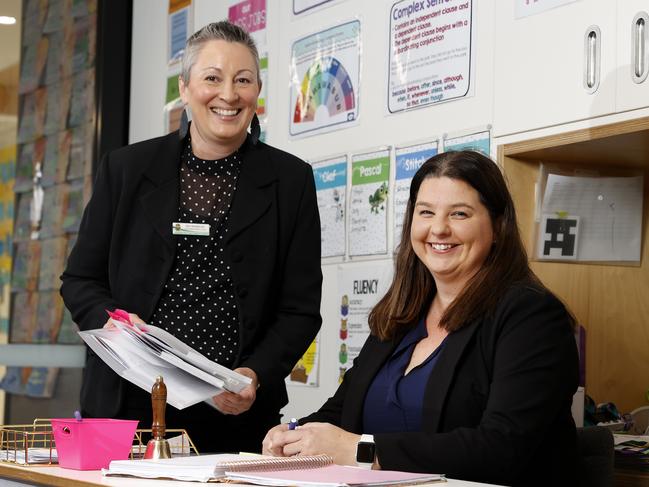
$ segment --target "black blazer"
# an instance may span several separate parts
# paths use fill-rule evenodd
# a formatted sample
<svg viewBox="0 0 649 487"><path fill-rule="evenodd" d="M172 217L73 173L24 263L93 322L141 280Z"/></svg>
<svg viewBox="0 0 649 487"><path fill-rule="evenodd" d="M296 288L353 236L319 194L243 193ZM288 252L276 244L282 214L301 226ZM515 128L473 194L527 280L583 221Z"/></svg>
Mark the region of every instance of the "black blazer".
<svg viewBox="0 0 649 487"><path fill-rule="evenodd" d="M320 265L320 227L313 174L309 165L289 154L259 142L254 145L247 140L241 150L242 164L237 189L232 202L225 248L230 265L240 314L240 349L234 365L249 367L259 375L258 401L277 411L288 402L284 379L316 334L321 324L320 309L322 275ZM82 330L101 328L107 319L106 309L120 308L138 314L145 322L153 314L174 260L177 241L171 230L179 208L179 165L183 142L175 132L166 136L142 142L113 151L105 156L98 170L92 197L84 212L77 239L62 277L61 293L74 320ZM119 411L122 399L122 380L88 349L81 394L81 406L88 415L110 417Z"/></svg>
<svg viewBox="0 0 649 487"><path fill-rule="evenodd" d="M575 425L571 415L571 401L578 384L578 363L576 346L568 315L563 305L549 292L516 285L506 293L492 316L478 320L449 335L427 383L424 397L422 431L374 435L378 459L383 469L441 473L453 478L510 485L573 485L576 446ZM319 411L303 419L301 423L315 421L332 423L354 433L363 433L363 410L367 391L373 379L400 340L384 342L370 336L334 396L327 401Z"/></svg>

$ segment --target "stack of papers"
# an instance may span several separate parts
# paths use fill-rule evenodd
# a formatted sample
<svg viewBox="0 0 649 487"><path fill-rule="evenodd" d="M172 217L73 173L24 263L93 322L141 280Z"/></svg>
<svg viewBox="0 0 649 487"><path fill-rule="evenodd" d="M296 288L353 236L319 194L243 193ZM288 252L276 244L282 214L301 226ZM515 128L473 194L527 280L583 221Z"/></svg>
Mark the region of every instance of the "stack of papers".
<svg viewBox="0 0 649 487"><path fill-rule="evenodd" d="M625 468L649 472L649 436L638 436L619 434L614 434L615 450L615 464L616 468Z"/></svg>
<svg viewBox="0 0 649 487"><path fill-rule="evenodd" d="M323 487L409 485L445 481L444 475L363 469L365 468L335 465L330 457L325 455L279 458L260 455L256 456L227 454L219 454L158 460L130 460L112 461L108 469L103 471L103 475L127 475L144 478L169 478L179 480L204 482L213 481L235 481L259 485L284 486L305 485Z"/></svg>
<svg viewBox="0 0 649 487"><path fill-rule="evenodd" d="M28 448L27 462L25 457L25 453L23 449L17 449L14 451L13 449L0 451L0 461L7 461L14 462L21 465L38 463L41 464L56 463L58 462L57 451L55 448Z"/></svg>
<svg viewBox="0 0 649 487"><path fill-rule="evenodd" d="M176 408L181 409L205 401L212 405L210 398L226 390L237 393L251 383L251 379L214 362L179 340L164 330L151 325L131 325L112 319L115 328L105 328L79 332L80 336L95 353L120 376L150 393L157 376L162 376L167 387L167 402Z"/></svg>

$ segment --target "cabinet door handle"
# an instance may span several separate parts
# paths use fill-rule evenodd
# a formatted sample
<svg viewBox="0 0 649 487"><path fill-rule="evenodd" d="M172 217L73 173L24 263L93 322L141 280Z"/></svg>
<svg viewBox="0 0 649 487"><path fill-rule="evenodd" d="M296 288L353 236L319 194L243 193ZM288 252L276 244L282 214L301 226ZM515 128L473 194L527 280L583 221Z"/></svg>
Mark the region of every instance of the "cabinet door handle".
<svg viewBox="0 0 649 487"><path fill-rule="evenodd" d="M641 83L645 81L649 72L649 38L647 34L647 24L649 24L649 14L646 12L639 12L634 18L632 24L632 58L631 62L632 70L632 78L635 83Z"/></svg>
<svg viewBox="0 0 649 487"><path fill-rule="evenodd" d="M595 93L598 88L600 80L600 63L601 41L601 32L598 26L594 25L587 28L584 38L584 78L583 82L584 88L589 94Z"/></svg>

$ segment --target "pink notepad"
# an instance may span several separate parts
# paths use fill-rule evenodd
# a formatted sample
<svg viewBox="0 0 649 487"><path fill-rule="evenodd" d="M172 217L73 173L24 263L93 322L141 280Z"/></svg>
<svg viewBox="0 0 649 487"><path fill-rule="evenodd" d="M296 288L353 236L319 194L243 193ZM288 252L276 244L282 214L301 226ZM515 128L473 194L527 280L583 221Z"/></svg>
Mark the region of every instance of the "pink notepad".
<svg viewBox="0 0 649 487"><path fill-rule="evenodd" d="M228 479L243 481L260 485L287 486L293 485L326 487L353 486L408 485L441 481L446 481L442 475L382 470L370 470L357 467L334 465L329 465L325 467L299 470L241 472L225 472Z"/></svg>

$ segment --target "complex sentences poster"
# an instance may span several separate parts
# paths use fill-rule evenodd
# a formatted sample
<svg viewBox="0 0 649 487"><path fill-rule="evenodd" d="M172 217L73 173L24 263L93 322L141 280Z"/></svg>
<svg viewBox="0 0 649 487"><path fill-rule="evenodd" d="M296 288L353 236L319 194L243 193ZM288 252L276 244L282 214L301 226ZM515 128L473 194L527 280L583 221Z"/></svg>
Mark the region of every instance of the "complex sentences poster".
<svg viewBox="0 0 649 487"><path fill-rule="evenodd" d="M387 252L387 215L389 184L390 160L390 148L386 148L360 154L352 155L352 183L350 201L349 240L349 256L357 256L383 254Z"/></svg>
<svg viewBox="0 0 649 487"><path fill-rule="evenodd" d="M267 9L266 4L266 0L248 0L238 1L233 1L228 11L228 20L233 23L240 26L246 30L256 42L260 58L260 77L262 85L260 94L258 100L257 114L260 119L264 119L267 115L267 104L268 52L266 36Z"/></svg>
<svg viewBox="0 0 649 487"><path fill-rule="evenodd" d="M444 139L444 152L450 151L471 150L480 152L490 158L490 131L487 130L466 135L451 137Z"/></svg>
<svg viewBox="0 0 649 487"><path fill-rule="evenodd" d="M403 0L393 4L390 13L390 46L388 76L388 112L394 113L452 99L461 98L470 94L471 57L472 53L472 0L428 0L416 2L409 0Z"/></svg>
<svg viewBox="0 0 649 487"><path fill-rule="evenodd" d="M347 127L357 122L359 108L360 62L361 43L360 38L360 21L354 20L308 36L294 42L291 49L290 68L290 81L289 132L291 136L307 136Z"/></svg>
<svg viewBox="0 0 649 487"><path fill-rule="evenodd" d="M425 143L395 148L395 163L396 167L394 191L394 250L396 251L400 241L405 213L409 197L409 193L411 181L414 175L425 161L438 153L438 141L432 141Z"/></svg>
<svg viewBox="0 0 649 487"><path fill-rule="evenodd" d="M314 162L313 167L321 225L321 239L322 257L344 256L345 252L345 218L347 175L347 156L336 157Z"/></svg>
<svg viewBox="0 0 649 487"><path fill-rule="evenodd" d="M344 374L351 366L354 359L359 353L369 334L368 315L373 306L378 302L388 289L392 275L392 261L387 261L373 263L372 265L352 266L338 266L338 288L340 312L340 324L338 328L338 346L335 351L338 356L338 372L339 382L342 381Z"/></svg>

